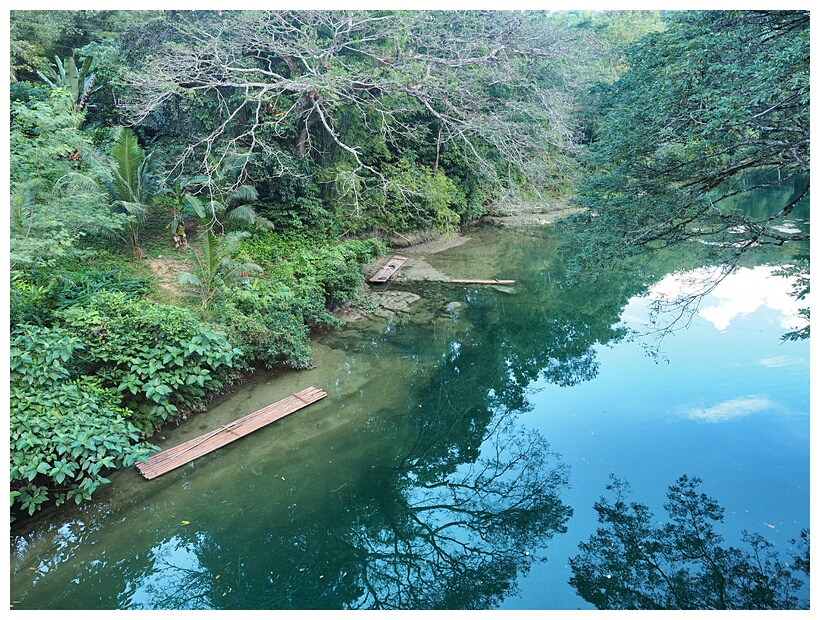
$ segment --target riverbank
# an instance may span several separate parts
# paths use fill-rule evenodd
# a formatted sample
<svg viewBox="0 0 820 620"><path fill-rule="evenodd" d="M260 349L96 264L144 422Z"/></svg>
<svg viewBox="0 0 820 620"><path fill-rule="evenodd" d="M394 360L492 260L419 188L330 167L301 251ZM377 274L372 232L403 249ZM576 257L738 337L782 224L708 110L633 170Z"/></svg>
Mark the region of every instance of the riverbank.
<svg viewBox="0 0 820 620"><path fill-rule="evenodd" d="M550 221L545 212L536 217L531 210L526 220L521 213L496 214L473 223L455 234L439 235L419 233L411 244L407 235L390 246L371 251L372 240L349 240L339 243L348 250L342 253L334 244L298 249L294 268L283 260L267 267L285 272L283 283L294 295L287 300L297 309L309 306L312 316L300 315L305 324L303 330L293 328L294 336L304 339L294 343L283 330L280 315L292 306L282 307L282 297L265 297L267 282L261 281L251 289L239 291L245 297L233 299L227 294L224 306L217 309L213 326L217 338L225 331L232 346L258 354L258 349L268 352L268 358L249 357L246 366L234 368L209 384L195 399L171 401L175 407L173 416L158 424L142 416L139 436L151 443L162 442L169 431L184 421L216 406L236 393L260 369L272 367L274 358L266 338L275 337L273 343L285 353L276 359L276 367L283 373L314 367L313 351L322 338L324 330L335 323L328 314L329 310L345 324L370 317L374 320L402 318L419 298L405 283L424 281L446 281L454 278L505 277L492 271L484 260L472 261L465 273L463 268L448 268L446 261L429 261L431 257L464 244L479 227L506 226L532 221L539 216L541 225ZM129 275L153 284L147 292L148 297L138 302L119 301L123 311L156 320L155 314L179 313L190 327L207 317L197 311L198 298L192 297L192 291L178 285L178 274L191 268L192 253L168 251L162 225L165 213L158 213L146 225L146 240L151 250L142 262L125 266ZM371 286L366 280L393 250L408 255L408 263L387 286ZM269 309L261 314L246 311L244 315L232 304L239 301L260 306L270 302L276 305L277 315ZM127 348L130 336L119 328L118 313L109 316L113 331L107 337L118 338L122 348ZM154 382L170 381L171 375L189 373L192 365L184 362L163 372ZM101 350L91 334L88 350ZM275 325L266 331L258 321L274 321ZM297 301L305 294L312 295L309 303ZM157 359L156 355L146 349L147 358ZM290 355L297 363L287 362L284 354ZM146 334L148 349L155 345ZM31 462L32 458L21 459L20 463ZM380 255L365 264L374 253ZM138 391L143 384L134 383ZM346 297L353 301L340 303ZM236 288L227 292L236 295Z"/></svg>
<svg viewBox="0 0 820 620"><path fill-rule="evenodd" d="M462 274L445 274L431 265L427 259L431 256L459 246L470 240L470 230L475 227L492 226L511 228L528 226L550 226L560 219L576 213L581 210L562 202L536 208L522 205L500 209L455 233L444 233L431 236L430 232L396 236L386 239L392 253L399 253L407 259L400 269L388 281L396 285L415 282L446 282ZM395 312L405 312L409 310L409 305L418 300L418 295L407 291L397 290L393 285L386 291L383 285L372 286L364 283L358 296L364 301L337 309L334 314L344 322L358 321L370 314L387 318L393 316ZM363 273L366 281L381 268L386 258L381 255L363 266Z"/></svg>
<svg viewBox="0 0 820 620"><path fill-rule="evenodd" d="M464 244L471 239L471 231L486 226L506 228L529 226L547 226L578 211L562 201L537 207L520 205L503 209L499 208L493 213L473 222L454 233L433 233L429 231L418 231L401 235L393 235L382 240L389 246L387 254L375 258L362 266L364 281L358 291L357 299L332 309L332 314L346 324L370 318L392 319L398 313L406 313L420 297L414 293L401 289L401 285L424 281L443 282L465 274L445 274L431 265L428 258ZM234 375L233 381L207 396L197 407L186 410L174 423L178 423L204 409L214 407L228 399L249 380L255 371ZM366 281L384 264L386 257L393 253L400 253L408 258L401 268L390 280L390 286L372 285ZM174 265L163 263L163 268L157 268L156 264L152 264L153 271L164 276L164 281L169 279L168 273L173 269ZM322 332L327 328L317 328L312 331L310 340L314 343L321 340ZM154 437L164 438L161 430ZM168 292L180 292L168 288Z"/></svg>

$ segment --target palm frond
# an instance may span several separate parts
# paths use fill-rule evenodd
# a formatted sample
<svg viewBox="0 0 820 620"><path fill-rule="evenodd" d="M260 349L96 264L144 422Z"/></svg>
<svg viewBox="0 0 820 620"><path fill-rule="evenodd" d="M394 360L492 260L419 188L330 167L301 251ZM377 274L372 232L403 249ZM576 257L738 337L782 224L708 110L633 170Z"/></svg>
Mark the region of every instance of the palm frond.
<svg viewBox="0 0 820 620"><path fill-rule="evenodd" d="M140 167L145 157L145 153L139 145L137 138L133 131L128 128L118 127L113 130L114 143L111 149L112 171L119 195L124 200L138 201L138 180Z"/></svg>
<svg viewBox="0 0 820 620"><path fill-rule="evenodd" d="M179 285L191 285L200 286L201 282L200 278L195 275L188 272L179 273L178 280Z"/></svg>
<svg viewBox="0 0 820 620"><path fill-rule="evenodd" d="M76 188L83 192L104 191L95 177L86 173L77 171L72 171L59 178L55 185L56 191L63 191L67 188Z"/></svg>
<svg viewBox="0 0 820 620"><path fill-rule="evenodd" d="M236 207L229 211L226 217L228 219L246 222L250 224L255 224L257 219L256 211L250 205L244 205Z"/></svg>
<svg viewBox="0 0 820 620"><path fill-rule="evenodd" d="M274 230L275 226L272 221L256 213L256 219L255 224L266 228L270 230Z"/></svg>
<svg viewBox="0 0 820 620"><path fill-rule="evenodd" d="M221 249L223 254L230 255L235 251L239 243L244 239L250 236L250 233L243 231L235 231L223 236L221 240Z"/></svg>
<svg viewBox="0 0 820 620"><path fill-rule="evenodd" d="M33 182L25 184L15 184L11 189L10 196L11 218L11 230L12 234L21 235L25 232L26 226L26 221L31 215L34 203L35 189Z"/></svg>
<svg viewBox="0 0 820 620"><path fill-rule="evenodd" d="M126 214L134 216L140 221L144 221L148 208L144 203L125 201L117 201L117 203L123 210Z"/></svg>
<svg viewBox="0 0 820 620"><path fill-rule="evenodd" d="M222 203L216 200L210 200L207 204L207 211L212 217L218 218L225 212L226 206Z"/></svg>
<svg viewBox="0 0 820 620"><path fill-rule="evenodd" d="M255 187L248 185L241 185L231 193L228 199L229 204L234 205L242 205L254 202L258 199L259 194Z"/></svg>
<svg viewBox="0 0 820 620"><path fill-rule="evenodd" d="M261 266L251 261L247 261L240 264L240 269L244 272L248 272L261 273L264 271Z"/></svg>

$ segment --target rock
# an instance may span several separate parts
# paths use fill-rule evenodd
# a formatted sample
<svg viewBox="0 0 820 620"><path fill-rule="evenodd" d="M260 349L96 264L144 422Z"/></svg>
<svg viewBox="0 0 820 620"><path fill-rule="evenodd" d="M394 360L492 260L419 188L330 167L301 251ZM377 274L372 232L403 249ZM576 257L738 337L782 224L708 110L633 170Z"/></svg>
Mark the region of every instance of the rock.
<svg viewBox="0 0 820 620"><path fill-rule="evenodd" d="M405 291L386 291L373 294L370 298L382 308L396 312L409 312L409 305L414 302L420 299L420 295Z"/></svg>

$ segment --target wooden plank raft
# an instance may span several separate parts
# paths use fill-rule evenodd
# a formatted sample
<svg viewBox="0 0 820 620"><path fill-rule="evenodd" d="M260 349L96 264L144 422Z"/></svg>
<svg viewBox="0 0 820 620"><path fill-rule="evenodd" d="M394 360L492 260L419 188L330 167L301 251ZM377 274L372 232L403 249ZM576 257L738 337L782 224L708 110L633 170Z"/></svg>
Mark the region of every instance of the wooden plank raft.
<svg viewBox="0 0 820 620"><path fill-rule="evenodd" d="M457 284L486 284L490 285L494 284L505 285L510 285L515 284L515 280L484 279L450 279L446 282Z"/></svg>
<svg viewBox="0 0 820 620"><path fill-rule="evenodd" d="M403 265L407 258L402 256L394 255L381 269L370 278L370 282L385 282Z"/></svg>
<svg viewBox="0 0 820 620"><path fill-rule="evenodd" d="M326 397L326 393L314 387L310 387L291 395L266 407L232 422L221 426L203 435L153 455L145 461L136 464L137 469L149 480L168 472L251 433L267 425Z"/></svg>

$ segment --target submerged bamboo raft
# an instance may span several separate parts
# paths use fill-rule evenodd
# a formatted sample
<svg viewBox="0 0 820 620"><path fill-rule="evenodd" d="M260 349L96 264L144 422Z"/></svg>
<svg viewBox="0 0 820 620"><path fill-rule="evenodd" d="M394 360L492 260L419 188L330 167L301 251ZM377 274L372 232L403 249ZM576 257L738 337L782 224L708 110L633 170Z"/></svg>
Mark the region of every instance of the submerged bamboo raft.
<svg viewBox="0 0 820 620"><path fill-rule="evenodd" d="M407 258L402 256L394 255L381 269L370 278L370 282L385 282L403 265Z"/></svg>
<svg viewBox="0 0 820 620"><path fill-rule="evenodd" d="M515 284L515 280L484 279L450 279L446 282L456 284L484 284L491 285L495 284L502 285L510 285Z"/></svg>
<svg viewBox="0 0 820 620"><path fill-rule="evenodd" d="M235 421L221 426L203 435L153 455L144 462L137 463L136 466L146 479L152 479L188 463L204 455L251 433L269 424L320 400L328 396L325 392L314 387L309 387L301 391Z"/></svg>

